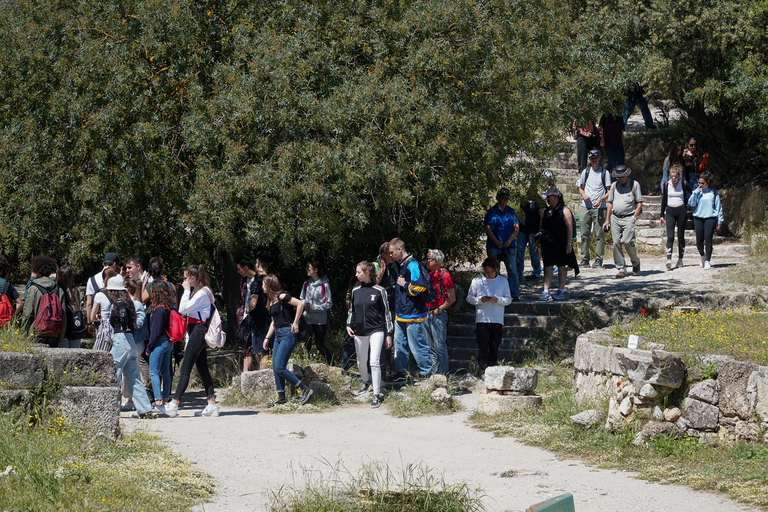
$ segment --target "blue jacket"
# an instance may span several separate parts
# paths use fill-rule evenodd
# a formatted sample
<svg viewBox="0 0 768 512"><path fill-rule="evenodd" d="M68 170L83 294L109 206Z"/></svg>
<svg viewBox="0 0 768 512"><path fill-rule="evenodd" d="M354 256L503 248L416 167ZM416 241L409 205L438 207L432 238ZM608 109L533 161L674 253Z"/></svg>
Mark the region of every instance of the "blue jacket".
<svg viewBox="0 0 768 512"><path fill-rule="evenodd" d="M689 199L688 206L694 208L693 217L708 218L717 217L717 224L722 224L724 219L719 195L714 189L704 189L700 192L694 190Z"/></svg>
<svg viewBox="0 0 768 512"><path fill-rule="evenodd" d="M399 275L405 277L406 283L404 287L397 285L395 290L396 320L402 322L424 322L428 315L427 307L419 294L426 290L426 283L425 279L429 279L429 276L425 276L420 272L419 263L409 254L401 261L397 262L399 271Z"/></svg>

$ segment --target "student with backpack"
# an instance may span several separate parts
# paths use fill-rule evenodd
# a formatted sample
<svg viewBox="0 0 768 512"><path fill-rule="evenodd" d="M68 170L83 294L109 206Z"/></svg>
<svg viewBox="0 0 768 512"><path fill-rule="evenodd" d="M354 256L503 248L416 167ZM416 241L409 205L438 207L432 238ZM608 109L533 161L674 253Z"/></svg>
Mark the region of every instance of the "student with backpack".
<svg viewBox="0 0 768 512"><path fill-rule="evenodd" d="M299 330L299 323L304 307L304 302L291 296L283 290L277 277L272 274L267 274L263 280L263 289L267 296L267 307L272 320L263 344L264 350L268 349L270 337L274 334L273 353L273 370L277 391L277 399L267 404L267 408L286 403L285 384L286 380L302 391L298 403L302 405L308 401L313 392L304 384L287 368L287 364L296 344L296 336Z"/></svg>
<svg viewBox="0 0 768 512"><path fill-rule="evenodd" d="M177 416L181 399L188 386L192 367L196 367L206 392L208 404L200 414L207 417L219 417L219 408L217 404L213 381L208 367L206 335L214 306L215 308L213 293L210 288L210 281L203 264L191 265L184 270L184 280L182 284L184 291L179 302L179 313L187 317L187 341L181 365L179 381L171 401L165 405L165 413L171 417Z"/></svg>
<svg viewBox="0 0 768 512"><path fill-rule="evenodd" d="M150 296L151 318L149 340L146 350L149 360L151 378L156 410L161 413L166 414L165 404L170 400L171 379L170 368L171 353L173 344L168 334L170 323L170 316L173 309L174 299L168 286L162 281L154 281L150 286Z"/></svg>
<svg viewBox="0 0 768 512"><path fill-rule="evenodd" d="M23 304L22 298L11 282L7 281L4 277L8 266L8 261L4 255L0 255L0 277L0 293L0 328L9 323L15 311L21 311Z"/></svg>
<svg viewBox="0 0 768 512"><path fill-rule="evenodd" d="M133 301L126 291L123 277L119 275L114 275L114 269L107 269L105 273L106 287L94 295L94 304L91 317L100 322L99 333L104 340L111 339L111 347L109 351L112 356L117 372L117 380L124 379L127 390L133 400L136 410L132 416L144 419L153 417L151 410L151 405L142 381L137 360L138 352L133 337L133 332L136 320L136 312Z"/></svg>
<svg viewBox="0 0 768 512"><path fill-rule="evenodd" d="M31 265L31 272L33 279L28 290L23 309L21 321L21 331L34 336L36 342L46 344L51 347L58 347L63 340L66 330L66 316L62 305L66 303L65 293L49 276L57 271L57 262L48 256L37 255L32 258Z"/></svg>
<svg viewBox="0 0 768 512"><path fill-rule="evenodd" d="M56 284L61 288L64 293L65 299L65 306L64 308L67 319L65 335L62 341L58 344L59 348L80 348L80 341L87 333L87 323L81 308L81 299L80 292L74 281L74 273L70 265L63 265L58 269L56 277Z"/></svg>
<svg viewBox="0 0 768 512"><path fill-rule="evenodd" d="M432 366L431 373L438 373L447 376L449 369L449 359L446 341L447 335L448 310L456 301L456 292L452 277L448 271L443 267L444 259L444 253L437 249L428 249L426 266L430 273L430 278L438 293L435 301L426 304L428 311L428 316L424 324L424 332L429 344L429 352Z"/></svg>
<svg viewBox="0 0 768 512"><path fill-rule="evenodd" d="M590 239L594 229L596 238L596 252L593 262L593 268L602 268L605 246L605 233L603 226L607 217L607 200L611 182L611 174L600 165L601 160L600 151L595 149L589 152L589 166L583 169L578 183L579 192L583 199L580 212L581 252L581 260L578 267L585 268L589 266L590 258Z"/></svg>
<svg viewBox="0 0 768 512"><path fill-rule="evenodd" d="M323 357L328 365L332 363L331 352L325 345L325 339L329 324L329 313L332 307L331 293L329 280L324 273L324 266L321 260L315 257L310 257L307 262L306 272L309 279L304 283L299 297L305 304L302 319L303 328L298 335L305 344L308 354L311 347L311 341L313 337L319 352Z"/></svg>

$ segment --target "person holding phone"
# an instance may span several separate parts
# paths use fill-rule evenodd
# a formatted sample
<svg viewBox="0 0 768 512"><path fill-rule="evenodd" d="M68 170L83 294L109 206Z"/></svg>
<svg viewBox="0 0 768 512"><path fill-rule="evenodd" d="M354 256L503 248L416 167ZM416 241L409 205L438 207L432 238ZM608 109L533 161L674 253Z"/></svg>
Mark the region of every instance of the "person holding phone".
<svg viewBox="0 0 768 512"><path fill-rule="evenodd" d="M710 261L713 249L713 236L715 231L721 228L723 221L723 215L722 206L719 195L714 188L714 180L712 174L704 171L698 179L699 186L693 191L687 205L694 209L693 217L697 248L701 257L701 267L707 270L711 269Z"/></svg>
<svg viewBox="0 0 768 512"><path fill-rule="evenodd" d="M508 281L499 275L499 261L489 257L482 262L483 275L475 277L470 286L466 299L468 303L476 306L476 338L478 346L478 362L481 379L484 379L485 369L489 366L496 366L498 362L498 350L502 340L502 329L504 322L504 308L512 302Z"/></svg>

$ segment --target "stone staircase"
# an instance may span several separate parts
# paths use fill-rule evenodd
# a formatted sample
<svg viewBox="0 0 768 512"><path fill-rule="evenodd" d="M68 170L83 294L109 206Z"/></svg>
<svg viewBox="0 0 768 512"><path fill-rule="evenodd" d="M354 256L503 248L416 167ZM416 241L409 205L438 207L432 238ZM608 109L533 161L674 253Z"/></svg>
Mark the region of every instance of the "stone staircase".
<svg viewBox="0 0 768 512"><path fill-rule="evenodd" d="M519 361L530 351L529 344L538 336L560 324L560 309L567 304L575 304L571 301L551 302L520 301L506 306L502 336L502 342L499 349L499 361ZM447 330L447 343L451 370L462 368L472 370L477 370L477 347L475 331L475 316L474 307L466 304L460 312L450 317ZM542 282L536 281L530 285L540 287Z"/></svg>

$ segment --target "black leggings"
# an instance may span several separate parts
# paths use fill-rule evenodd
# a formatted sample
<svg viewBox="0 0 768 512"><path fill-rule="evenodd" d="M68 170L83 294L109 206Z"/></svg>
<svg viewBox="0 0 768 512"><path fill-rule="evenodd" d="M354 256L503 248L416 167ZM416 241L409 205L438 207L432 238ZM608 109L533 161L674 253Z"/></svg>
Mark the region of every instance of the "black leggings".
<svg viewBox="0 0 768 512"><path fill-rule="evenodd" d="M502 324L492 323L476 323L476 336L478 347L478 362L481 376L488 366L496 366L498 362L498 350L502 340Z"/></svg>
<svg viewBox="0 0 768 512"><path fill-rule="evenodd" d="M679 259L683 258L685 247L685 227L687 220L687 212L685 204L677 207L667 207L665 214L666 230L667 234L666 249L666 255L668 259L672 257L675 228L677 226L678 238L678 249Z"/></svg>
<svg viewBox="0 0 768 512"><path fill-rule="evenodd" d="M184 392L188 386L192 367L196 366L197 370L209 399L215 397L213 381L209 371L207 359L207 345L205 339L205 335L207 331L207 324L196 323L187 325L187 332L189 337L189 341L186 346L181 364L179 381L175 392L172 398L180 401Z"/></svg>
<svg viewBox="0 0 768 512"><path fill-rule="evenodd" d="M717 217L704 218L694 217L694 225L696 237L696 243L699 254L705 257L705 261L710 261L713 249L713 237L717 223Z"/></svg>
<svg viewBox="0 0 768 512"><path fill-rule="evenodd" d="M311 350L313 336L319 353L325 358L327 364L331 365L332 359L331 352L325 345L325 339L327 328L327 324L309 324L312 334L307 336L303 341L304 341L307 352Z"/></svg>

